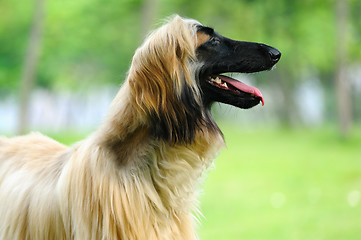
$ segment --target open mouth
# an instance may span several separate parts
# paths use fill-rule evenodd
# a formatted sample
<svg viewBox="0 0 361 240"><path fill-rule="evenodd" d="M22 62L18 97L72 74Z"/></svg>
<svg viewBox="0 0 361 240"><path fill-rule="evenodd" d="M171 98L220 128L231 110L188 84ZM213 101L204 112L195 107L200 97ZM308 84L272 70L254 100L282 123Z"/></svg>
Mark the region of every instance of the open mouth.
<svg viewBox="0 0 361 240"><path fill-rule="evenodd" d="M253 102L258 100L258 103L261 102L263 107L264 103L264 99L260 90L254 87L247 85L244 83L235 79L222 75L212 75L208 77L207 81L211 86L219 89L220 90L226 91L231 94L244 99L244 100L248 100Z"/></svg>

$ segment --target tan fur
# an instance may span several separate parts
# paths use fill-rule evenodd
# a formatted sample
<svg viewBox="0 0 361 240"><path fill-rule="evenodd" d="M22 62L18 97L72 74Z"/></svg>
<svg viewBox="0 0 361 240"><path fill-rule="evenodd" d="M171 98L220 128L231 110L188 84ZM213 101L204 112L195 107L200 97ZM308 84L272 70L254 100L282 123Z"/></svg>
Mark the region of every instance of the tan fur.
<svg viewBox="0 0 361 240"><path fill-rule="evenodd" d="M197 42L196 46L198 47L206 42L210 39L210 35L207 34L203 32L198 32L197 35Z"/></svg>
<svg viewBox="0 0 361 240"><path fill-rule="evenodd" d="M182 106L178 98L185 83L189 86L199 101L199 91L192 75L191 60L195 58L195 48L197 44L195 21L186 20L176 16L173 20L153 33L141 47L136 51L128 77L114 100L104 123L99 129L86 139L69 148L62 145L49 138L37 133L30 134L26 136L0 139L0 240L31 239L75 239L79 240L92 239L145 239L197 239L194 227L194 218L192 213L196 213L197 186L204 170L210 165L212 160L223 145L223 137L219 132L203 126L196 131L192 144L167 142L153 138L150 130L149 113L153 111L165 113L170 125L175 124L173 116ZM158 41L167 41L158 49Z"/></svg>

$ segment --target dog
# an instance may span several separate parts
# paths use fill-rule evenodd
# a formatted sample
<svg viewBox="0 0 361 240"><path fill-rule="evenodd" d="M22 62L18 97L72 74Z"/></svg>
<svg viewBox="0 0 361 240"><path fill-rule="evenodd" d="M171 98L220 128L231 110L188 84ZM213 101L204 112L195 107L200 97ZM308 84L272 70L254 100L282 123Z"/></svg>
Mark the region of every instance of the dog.
<svg viewBox="0 0 361 240"><path fill-rule="evenodd" d="M264 44L231 40L194 20L182 18L176 15L164 25L154 31L136 51L125 81L111 104L109 112L101 126L86 139L69 148L39 133L10 138L0 137L0 239L7 240L22 239L124 239L197 239L193 214L197 212L197 187L200 178L224 144L223 135L212 117L210 110L212 103L220 102L246 109L264 102L262 94L258 89L221 74L231 72L252 73L271 69L280 60L280 51Z"/></svg>

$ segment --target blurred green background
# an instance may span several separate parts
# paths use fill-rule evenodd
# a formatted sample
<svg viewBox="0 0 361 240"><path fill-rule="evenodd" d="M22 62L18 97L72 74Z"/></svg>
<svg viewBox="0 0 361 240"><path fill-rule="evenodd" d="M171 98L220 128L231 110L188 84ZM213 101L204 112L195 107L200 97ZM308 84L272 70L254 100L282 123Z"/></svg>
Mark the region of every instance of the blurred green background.
<svg viewBox="0 0 361 240"><path fill-rule="evenodd" d="M234 76L259 88L265 97L266 105L248 110L242 110L219 104L214 105L213 112L224 133L227 145L215 162L215 166L204 179L200 201L204 216L200 217L199 234L202 239L361 239L361 84L361 0L308 0L298 1L277 0L269 1L253 0L196 1L190 0L61 0L34 0L24 1L2 0L0 4L0 135L13 135L30 131L41 131L66 144L71 144L85 137L98 126L112 99L125 77L135 50L151 30L161 25L164 19L173 14L196 19L205 25L212 27L221 34L234 39L266 43L279 49L283 56L273 71L256 74Z"/></svg>

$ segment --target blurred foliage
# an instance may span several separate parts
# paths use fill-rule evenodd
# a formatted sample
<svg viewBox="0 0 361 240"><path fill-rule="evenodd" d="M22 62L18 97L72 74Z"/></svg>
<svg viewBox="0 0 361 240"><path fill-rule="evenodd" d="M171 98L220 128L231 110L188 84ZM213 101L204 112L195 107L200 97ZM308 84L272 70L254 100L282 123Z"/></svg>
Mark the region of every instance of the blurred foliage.
<svg viewBox="0 0 361 240"><path fill-rule="evenodd" d="M39 68L37 85L51 88L54 84L66 87L78 86L80 81L104 83L109 81L118 83L122 80L129 66L133 52L141 42L140 28L142 0L110 0L106 2L98 0L65 0L61 1L47 1L45 31L43 41L43 48ZM159 0L158 6L157 19L162 19L174 13L197 19L207 25L214 27L221 33L232 38L266 43L278 47L283 52L282 65L282 70L289 72L294 76L300 74L309 68L324 73L332 72L335 64L335 8L333 0L323 0L289 1L285 0L269 1L256 0L252 1L214 0ZM23 59L33 11L33 1L21 1L2 0L0 4L1 13L0 18L0 88L4 91L12 90L16 88ZM361 58L361 51L359 47L361 31L360 14L361 2L352 0L350 4L351 13L349 51L353 61Z"/></svg>
<svg viewBox="0 0 361 240"><path fill-rule="evenodd" d="M231 38L266 43L280 49L283 55L275 71L269 74L270 81L261 81L260 84L276 84L286 95L300 81L311 75L321 80L323 85L332 93L333 82L336 60L336 13L335 0L298 0L294 1L280 0L269 1L255 0L245 0L241 1L225 0L221 1L215 0L154 0L158 3L151 25L153 29L161 24L163 19L176 13L182 16L196 19L206 25L213 27L220 33ZM37 86L48 88L83 88L84 86L111 83L120 84L124 79L135 50L142 42L142 8L147 0L110 0L106 2L98 0L64 0L62 1L47 1L44 33L40 60L37 73ZM33 1L22 1L2 0L0 5L0 95L17 92L33 11ZM349 0L350 13L348 31L348 42L349 62L361 62L361 18L359 13L361 9L361 1ZM292 108L292 104L284 107Z"/></svg>

